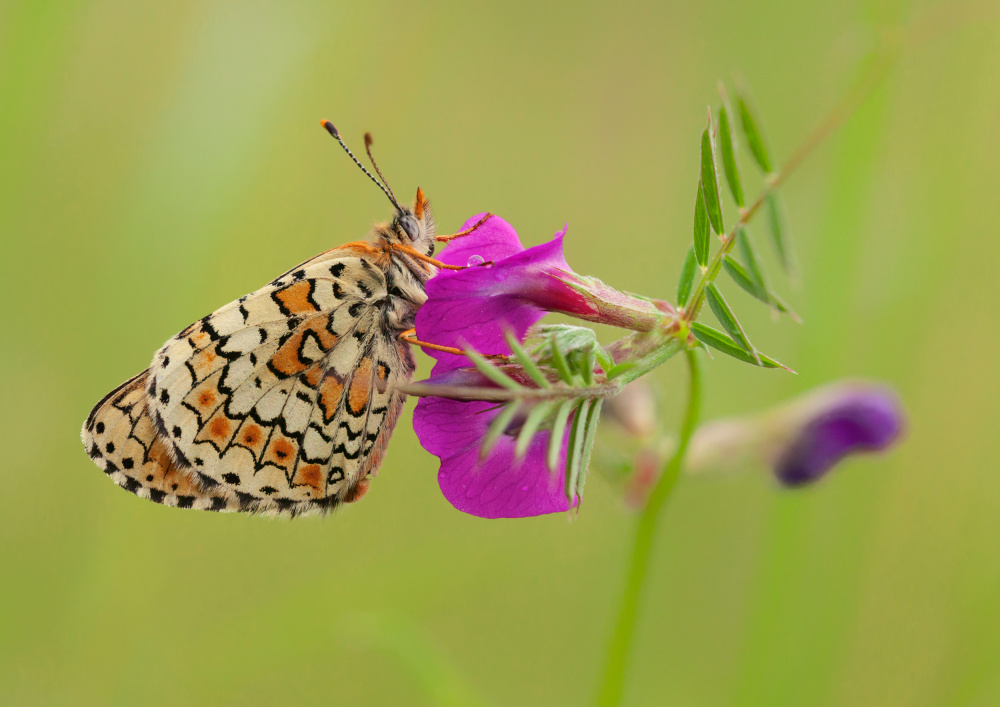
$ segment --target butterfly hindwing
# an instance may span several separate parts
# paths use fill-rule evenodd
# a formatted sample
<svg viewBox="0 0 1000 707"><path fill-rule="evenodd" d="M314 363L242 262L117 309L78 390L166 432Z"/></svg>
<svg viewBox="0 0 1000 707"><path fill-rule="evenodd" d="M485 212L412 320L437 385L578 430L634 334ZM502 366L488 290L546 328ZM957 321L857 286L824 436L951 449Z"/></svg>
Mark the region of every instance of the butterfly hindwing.
<svg viewBox="0 0 1000 707"><path fill-rule="evenodd" d="M136 495L165 505L216 511L237 510L237 502L221 487L206 488L172 457L169 442L162 438L148 410L146 390L149 372L144 371L107 395L92 411L83 428L82 437L89 454L113 481Z"/></svg>

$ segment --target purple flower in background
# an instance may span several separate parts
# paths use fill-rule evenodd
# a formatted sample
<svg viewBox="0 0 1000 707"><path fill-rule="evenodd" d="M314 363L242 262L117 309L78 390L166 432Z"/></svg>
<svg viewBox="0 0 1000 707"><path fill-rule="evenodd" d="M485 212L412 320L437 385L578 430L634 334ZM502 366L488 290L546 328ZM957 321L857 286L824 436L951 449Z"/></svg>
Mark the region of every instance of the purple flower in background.
<svg viewBox="0 0 1000 707"><path fill-rule="evenodd" d="M509 330L521 340L529 328L544 316L545 309L586 309L586 301L572 289L559 283L558 274L573 275L562 254L562 231L552 241L524 250L512 226L495 216L471 234L454 242L439 258L447 264L466 265L492 261L492 266L458 271L442 271L427 283L428 299L416 316L416 330L418 339L456 348L470 347L485 354L512 354L503 334ZM535 434L523 459L515 460L515 436L504 433L483 460L479 451L490 423L500 411L495 402L422 397L414 412L414 428L423 448L442 459L438 477L441 490L450 503L463 512L486 518L527 517L568 510L571 506L565 490L567 430L555 473L550 473L546 463L549 433L546 429ZM470 362L465 356L430 350L426 352L437 360L429 382L439 384L460 382L484 384L478 373L468 370ZM465 223L468 228L479 219L478 215Z"/></svg>
<svg viewBox="0 0 1000 707"><path fill-rule="evenodd" d="M903 429L903 412L897 397L893 391L883 387L872 386L868 387L846 387L827 396L821 405L816 405L774 464L775 475L783 485L794 487L809 484L821 478L843 459L852 454L886 449L898 439Z"/></svg>

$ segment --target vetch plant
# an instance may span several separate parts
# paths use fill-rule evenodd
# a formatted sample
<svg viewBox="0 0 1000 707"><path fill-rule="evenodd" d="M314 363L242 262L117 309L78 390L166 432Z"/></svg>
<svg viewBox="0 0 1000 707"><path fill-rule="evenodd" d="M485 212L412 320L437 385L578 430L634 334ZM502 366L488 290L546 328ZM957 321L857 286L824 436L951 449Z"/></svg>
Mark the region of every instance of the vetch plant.
<svg viewBox="0 0 1000 707"><path fill-rule="evenodd" d="M863 91L840 104L782 168L774 161L749 98L740 91L731 105L723 89L720 103L702 132L691 244L682 262L674 302L622 292L572 270L561 252L565 228L547 242L525 250L512 226L496 216L475 215L439 259L458 270L442 270L427 283L427 300L416 316L416 337L437 361L429 378L401 389L420 398L413 422L422 446L440 459L439 484L446 498L460 511L486 518L514 518L580 509L600 420L607 403L610 419L646 442L631 471L626 498L640 512L619 620L611 638L600 703L617 704L623 693L626 667L655 529L662 510L685 468L696 471L713 465L713 455L770 465L782 485L794 487L815 483L848 454L885 449L899 438L903 411L891 391L875 386L837 386L759 418L713 423L699 431L704 356L721 354L762 369L791 370L760 350L725 295L740 288L778 314L799 319L770 282L748 224L764 211L772 245L786 275L794 275L796 264L778 188L805 156L845 118ZM667 443L657 442L648 399L637 398L634 383L676 356L688 367L687 402L680 428ZM541 323L548 311L628 331L622 338L604 345L587 326ZM739 156L743 151L760 173L761 188L756 198L748 201ZM736 217L727 217L722 190L728 190ZM716 323L704 322L709 311Z"/></svg>

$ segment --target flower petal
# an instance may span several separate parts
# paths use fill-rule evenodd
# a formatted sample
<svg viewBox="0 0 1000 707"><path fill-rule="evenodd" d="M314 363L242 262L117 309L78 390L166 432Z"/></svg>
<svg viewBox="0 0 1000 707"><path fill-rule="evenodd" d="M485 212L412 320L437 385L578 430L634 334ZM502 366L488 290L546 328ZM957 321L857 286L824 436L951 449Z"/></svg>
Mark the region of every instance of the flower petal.
<svg viewBox="0 0 1000 707"><path fill-rule="evenodd" d="M798 486L814 482L823 476L847 456L856 452L882 450L893 444L901 434L903 426L903 410L894 392L886 388L872 387L867 389L852 391L835 400L828 408L808 421L775 464L775 475L785 486Z"/></svg>
<svg viewBox="0 0 1000 707"><path fill-rule="evenodd" d="M525 296L554 279L545 273L551 268L569 269L562 254L562 232L551 241L519 252L495 262L492 266L440 272L427 283L428 299L418 312L416 318L417 338L441 345L462 348L467 344L485 354L511 354L502 334L506 327L521 339L529 327L542 318L545 312ZM428 354L452 368L469 365L466 358L444 352L428 350ZM481 229L495 220L509 228L509 224L494 216ZM478 231L464 238L477 237ZM495 229L501 236L503 229Z"/></svg>
<svg viewBox="0 0 1000 707"><path fill-rule="evenodd" d="M448 265L466 266L474 255L486 261L498 261L525 250L514 228L502 218L494 215L472 233L449 242L438 258ZM467 220L460 230L466 230L476 224L486 213L480 213Z"/></svg>
<svg viewBox="0 0 1000 707"><path fill-rule="evenodd" d="M566 440L563 445L557 473L550 475L545 462L549 435L547 431L535 435L523 460L519 464L514 457L514 437L503 435L485 460L479 460L481 442L495 413L484 412L496 406L485 402L466 402L423 397L414 416L415 432L426 450L442 458L438 477L439 485L447 500L460 511L482 518L519 518L566 511L571 507L565 493Z"/></svg>

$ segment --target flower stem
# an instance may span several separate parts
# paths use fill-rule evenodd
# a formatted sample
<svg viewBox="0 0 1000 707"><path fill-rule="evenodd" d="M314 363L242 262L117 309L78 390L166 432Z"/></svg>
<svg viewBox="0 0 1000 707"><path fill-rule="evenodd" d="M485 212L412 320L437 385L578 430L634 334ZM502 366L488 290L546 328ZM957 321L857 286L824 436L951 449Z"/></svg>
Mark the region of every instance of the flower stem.
<svg viewBox="0 0 1000 707"><path fill-rule="evenodd" d="M609 642L606 667L597 702L601 706L619 705L624 692L626 672L636 624L643 586L647 572L654 537L660 514L678 481L688 447L699 419L701 403L701 375L696 350L686 349L689 371L688 401L676 451L665 467L650 496L638 523L623 597L614 631Z"/></svg>

